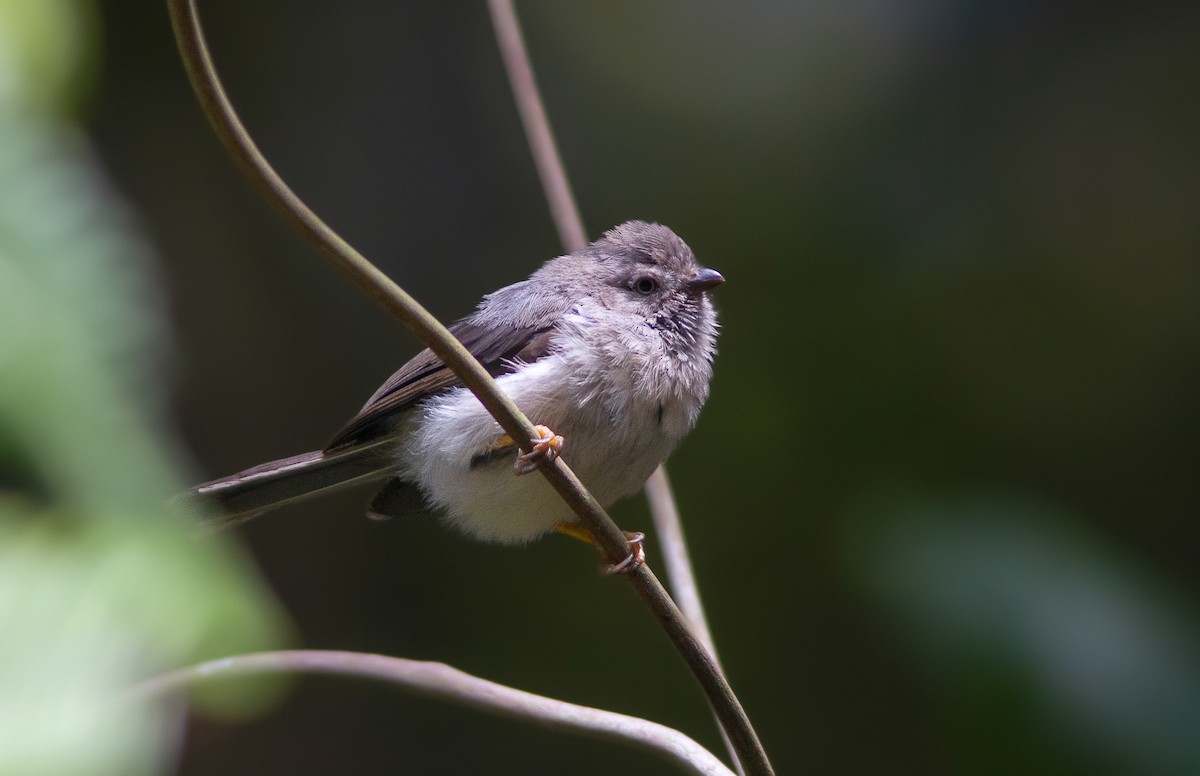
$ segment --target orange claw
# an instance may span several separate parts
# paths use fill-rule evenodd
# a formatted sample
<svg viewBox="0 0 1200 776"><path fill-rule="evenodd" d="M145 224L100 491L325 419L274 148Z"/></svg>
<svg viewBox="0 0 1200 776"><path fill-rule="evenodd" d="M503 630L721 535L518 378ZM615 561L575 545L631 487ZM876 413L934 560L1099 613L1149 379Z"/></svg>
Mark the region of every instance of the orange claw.
<svg viewBox="0 0 1200 776"><path fill-rule="evenodd" d="M644 540L646 536L641 532L630 532L626 531L625 536L630 548L630 555L618 563L606 565L604 573L609 575L626 574L645 564Z"/></svg>
<svg viewBox="0 0 1200 776"><path fill-rule="evenodd" d="M533 428L537 436L530 439L533 446L530 452L520 454L517 458L514 469L517 476L528 474L551 462L559 455L564 444L564 438L543 425L538 425Z"/></svg>
<svg viewBox="0 0 1200 776"><path fill-rule="evenodd" d="M644 543L645 539L644 533L635 531L623 531L631 553L621 562L603 565L602 572L609 575L629 573L645 563ZM599 546L590 532L581 523L570 521L564 521L554 524L554 530L565 535L584 541L599 549Z"/></svg>

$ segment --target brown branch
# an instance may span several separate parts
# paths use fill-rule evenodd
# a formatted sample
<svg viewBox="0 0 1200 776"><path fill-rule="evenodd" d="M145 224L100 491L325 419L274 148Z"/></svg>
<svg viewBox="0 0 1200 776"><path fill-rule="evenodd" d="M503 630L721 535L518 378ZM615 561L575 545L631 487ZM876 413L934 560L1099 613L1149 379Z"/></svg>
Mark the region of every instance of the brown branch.
<svg viewBox="0 0 1200 776"><path fill-rule="evenodd" d="M425 696L457 703L503 717L534 723L553 731L578 734L651 752L699 776L733 776L715 756L681 732L647 720L548 698L487 681L440 663L353 652L310 650L296 650L248 654L202 663L157 676L132 689L130 699L148 700L184 690L194 684L214 679L273 673L325 674L379 680Z"/></svg>
<svg viewBox="0 0 1200 776"><path fill-rule="evenodd" d="M338 236L290 190L264 158L237 117L222 88L203 37L194 0L167 0L175 35L190 79L203 109L223 143L264 195L283 211L284 215L370 296L401 321L435 353L477 397L507 433L528 453L534 433L532 424L453 335L410 296ZM626 576L653 613L697 679L747 767L755 774L772 774L769 762L738 700L703 646L692 636L680 612L647 566L640 566ZM541 471L594 537L609 563L616 564L629 556L629 546L621 531L560 457Z"/></svg>
<svg viewBox="0 0 1200 776"><path fill-rule="evenodd" d="M221 86L202 35L194 0L168 0L177 39L190 79L205 112L224 145L262 192L302 234L314 243L364 291L398 319L448 365L525 452L532 450L533 424L499 388L484 368L452 334L414 299L336 234L287 186L262 155L239 120ZM628 541L595 500L591 497L560 457L553 466L541 470L596 537L609 562L618 563L629 555Z"/></svg>

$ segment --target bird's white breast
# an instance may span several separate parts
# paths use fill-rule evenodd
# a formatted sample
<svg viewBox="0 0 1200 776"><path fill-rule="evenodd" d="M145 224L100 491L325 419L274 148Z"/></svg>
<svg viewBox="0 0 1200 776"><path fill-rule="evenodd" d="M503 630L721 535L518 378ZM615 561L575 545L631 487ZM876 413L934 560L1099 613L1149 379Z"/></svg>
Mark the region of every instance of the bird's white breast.
<svg viewBox="0 0 1200 776"><path fill-rule="evenodd" d="M711 368L709 357L679 358L666 351L662 339L651 327L605 327L604 317L574 311L560 325L550 354L497 380L534 424L546 425L564 437L563 458L604 506L636 491L692 427L705 400ZM541 475L515 476L511 458L471 468L472 460L505 433L467 388L457 388L426 401L413 420L413 430L400 456L404 477L414 479L433 506L444 512L450 523L476 538L507 543L525 543L551 530L556 522L574 520L574 516Z"/></svg>

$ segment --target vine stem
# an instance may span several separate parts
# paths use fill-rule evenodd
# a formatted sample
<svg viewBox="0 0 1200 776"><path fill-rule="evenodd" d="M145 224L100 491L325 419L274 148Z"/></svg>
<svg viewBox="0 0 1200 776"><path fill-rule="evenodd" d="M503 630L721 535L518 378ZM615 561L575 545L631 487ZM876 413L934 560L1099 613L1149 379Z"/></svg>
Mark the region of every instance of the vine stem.
<svg viewBox="0 0 1200 776"><path fill-rule="evenodd" d="M249 177L294 226L372 298L403 323L437 355L476 396L504 430L528 453L532 448L533 425L497 385L484 368L446 328L408 294L333 231L288 187L259 151L228 100L207 49L194 0L167 0L173 28L189 79L206 114L223 144ZM773 774L773 770L743 708L707 650L691 632L685 619L648 566L640 565L625 576L653 614L701 686L748 773ZM630 552L626 537L560 457L540 471L590 531L609 564L625 560Z"/></svg>
<svg viewBox="0 0 1200 776"><path fill-rule="evenodd" d="M481 679L441 663L354 652L315 650L291 650L247 654L201 663L154 677L131 689L127 697L132 700L155 698L181 691L199 682L275 673L300 674L329 674L378 680L426 696L471 707L500 716L535 723L550 730L581 735L634 747L661 757L698 776L731 776L732 772L711 753L679 731L647 720L544 697Z"/></svg>

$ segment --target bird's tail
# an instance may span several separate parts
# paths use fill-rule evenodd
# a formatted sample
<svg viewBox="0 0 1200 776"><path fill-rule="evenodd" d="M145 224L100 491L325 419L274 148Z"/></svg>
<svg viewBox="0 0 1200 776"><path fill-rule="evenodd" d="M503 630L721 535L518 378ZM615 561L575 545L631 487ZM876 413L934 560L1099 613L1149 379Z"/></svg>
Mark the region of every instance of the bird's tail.
<svg viewBox="0 0 1200 776"><path fill-rule="evenodd" d="M265 463L233 475L196 486L176 496L173 502L189 512L222 525L230 525L244 521L281 506L358 484L394 476L396 472L396 458L388 453L388 445L374 442L327 451L315 451Z"/></svg>

